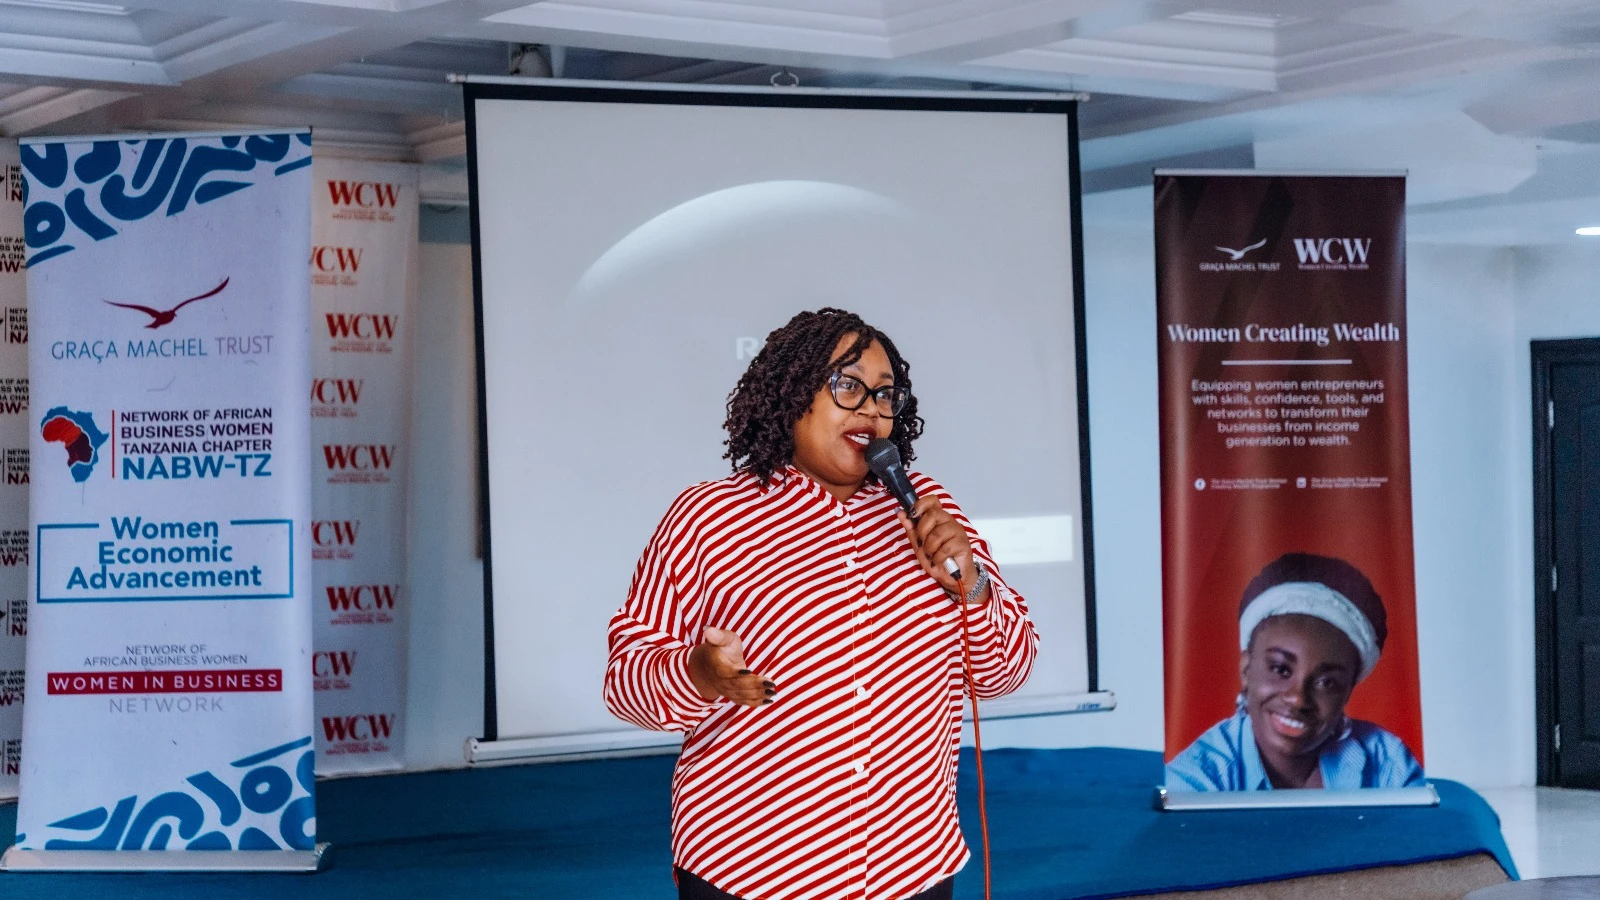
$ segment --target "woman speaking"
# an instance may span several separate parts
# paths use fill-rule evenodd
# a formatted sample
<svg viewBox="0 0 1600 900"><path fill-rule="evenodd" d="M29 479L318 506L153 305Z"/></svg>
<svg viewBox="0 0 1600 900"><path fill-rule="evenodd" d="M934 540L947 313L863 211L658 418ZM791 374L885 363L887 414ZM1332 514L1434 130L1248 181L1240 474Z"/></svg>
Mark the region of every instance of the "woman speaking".
<svg viewBox="0 0 1600 900"><path fill-rule="evenodd" d="M672 782L672 851L680 900L753 900L950 898L954 876L970 855L959 831L955 795L963 691L962 627L970 627L972 680L978 698L1003 696L1026 681L1038 641L1023 599L1006 587L984 543L941 485L917 473L909 475L920 498L911 518L870 472L865 453L869 440L887 437L908 462L922 428L906 362L887 337L847 311L824 309L800 314L771 334L728 399L725 428L732 476L686 488L668 509L639 561L627 600L609 624L605 700L614 715L646 729L687 731ZM959 565L960 581L946 572L946 559Z"/></svg>

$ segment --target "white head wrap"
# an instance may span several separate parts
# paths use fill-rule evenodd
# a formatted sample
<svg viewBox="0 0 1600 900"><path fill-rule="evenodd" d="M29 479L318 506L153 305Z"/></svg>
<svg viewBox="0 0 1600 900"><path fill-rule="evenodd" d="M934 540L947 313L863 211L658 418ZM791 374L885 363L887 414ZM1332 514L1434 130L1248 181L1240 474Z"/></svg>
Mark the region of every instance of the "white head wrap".
<svg viewBox="0 0 1600 900"><path fill-rule="evenodd" d="M1379 660L1380 650L1372 624L1368 617L1344 595L1319 582L1286 582L1271 587L1250 601L1239 620L1241 651L1248 649L1251 636L1257 626L1268 617L1289 614L1301 614L1316 617L1333 625L1348 637L1360 655L1361 670L1356 681L1365 680Z"/></svg>

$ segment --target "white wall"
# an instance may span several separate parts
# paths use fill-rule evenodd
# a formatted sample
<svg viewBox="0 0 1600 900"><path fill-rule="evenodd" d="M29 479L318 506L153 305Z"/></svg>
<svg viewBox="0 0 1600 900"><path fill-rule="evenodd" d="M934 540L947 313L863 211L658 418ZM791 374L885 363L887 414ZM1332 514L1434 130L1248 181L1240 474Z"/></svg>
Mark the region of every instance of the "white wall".
<svg viewBox="0 0 1600 900"><path fill-rule="evenodd" d="M1600 335L1600 304L1592 301L1589 286L1600 266L1600 249L1521 250L1432 246L1413 241L1408 249L1413 495L1425 743L1429 773L1483 787L1533 783L1534 771L1528 338ZM987 746L1118 746L1154 749L1162 747L1162 681L1158 463L1153 256L1149 190L1090 195L1085 201L1087 322L1101 687L1115 691L1120 705L1114 712L990 722L984 728ZM417 768L462 764L461 741L480 732L482 715L481 567L473 557L475 421L470 270L466 247L425 243L422 254L413 510L413 595L409 766Z"/></svg>
<svg viewBox="0 0 1600 900"><path fill-rule="evenodd" d="M1526 456L1515 457L1512 418L1526 399L1516 393L1512 336L1512 252L1508 249L1420 246L1414 242L1408 248L1408 295L1411 444L1418 628L1427 772L1482 787L1532 783L1533 708L1512 690L1523 653L1517 638L1522 621L1510 599L1525 579L1513 563L1514 480L1531 478Z"/></svg>
<svg viewBox="0 0 1600 900"><path fill-rule="evenodd" d="M1153 224L1149 189L1089 195L1084 202L1085 288L1090 403L1091 481L1100 688L1115 692L1119 704L1114 711L989 722L984 724L985 746L1112 746L1160 750L1163 744L1159 461Z"/></svg>
<svg viewBox="0 0 1600 900"><path fill-rule="evenodd" d="M416 372L412 416L409 595L412 599L407 714L407 768L421 769L464 765L463 741L482 733L483 663L483 602L481 562L476 558L476 385L470 250L463 244L424 243L420 246L418 319L413 336Z"/></svg>

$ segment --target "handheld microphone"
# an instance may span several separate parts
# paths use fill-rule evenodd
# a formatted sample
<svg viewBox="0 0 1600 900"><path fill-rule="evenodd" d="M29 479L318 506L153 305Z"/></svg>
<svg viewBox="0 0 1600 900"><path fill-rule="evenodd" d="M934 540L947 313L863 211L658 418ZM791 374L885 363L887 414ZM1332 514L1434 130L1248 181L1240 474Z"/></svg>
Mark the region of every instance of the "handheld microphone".
<svg viewBox="0 0 1600 900"><path fill-rule="evenodd" d="M913 511L918 496L907 475L897 447L889 439L875 438L867 444L866 457L870 469L896 498L909 516L915 517ZM951 577L960 580L960 568L953 558L945 558L944 567Z"/></svg>

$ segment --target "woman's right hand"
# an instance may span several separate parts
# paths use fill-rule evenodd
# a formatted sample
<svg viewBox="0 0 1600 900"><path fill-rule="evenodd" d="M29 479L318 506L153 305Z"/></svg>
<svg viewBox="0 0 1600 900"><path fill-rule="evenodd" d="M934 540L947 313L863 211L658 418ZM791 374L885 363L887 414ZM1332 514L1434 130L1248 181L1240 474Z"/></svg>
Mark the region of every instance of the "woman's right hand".
<svg viewBox="0 0 1600 900"><path fill-rule="evenodd" d="M688 662L688 668L691 681L704 699L711 702L721 697L743 706L754 707L769 703L776 690L776 684L760 675L750 672L744 660L741 638L734 632L708 626L703 630L703 642L692 649Z"/></svg>

